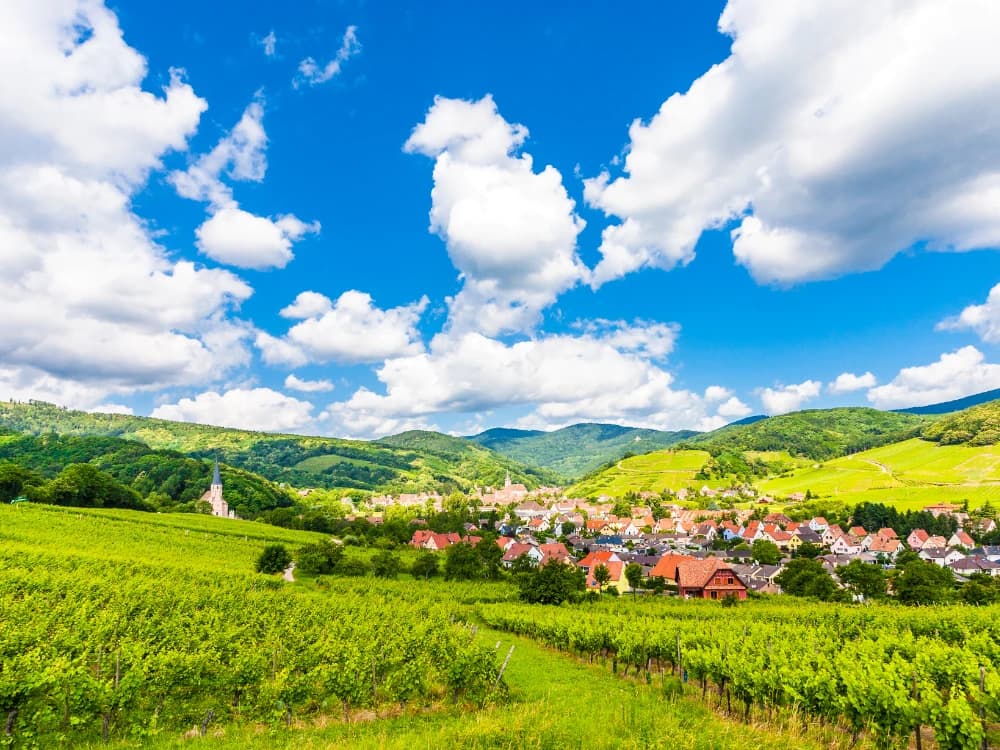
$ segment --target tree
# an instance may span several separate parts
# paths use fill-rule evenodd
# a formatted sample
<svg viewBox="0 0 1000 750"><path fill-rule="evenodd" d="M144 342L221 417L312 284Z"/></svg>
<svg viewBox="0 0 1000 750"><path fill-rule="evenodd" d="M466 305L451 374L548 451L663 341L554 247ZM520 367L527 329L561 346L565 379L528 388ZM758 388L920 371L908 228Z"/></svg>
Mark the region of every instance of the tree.
<svg viewBox="0 0 1000 750"><path fill-rule="evenodd" d="M372 556L371 561L371 572L375 577L384 578L396 578L401 570L402 566L401 560L397 554L389 550L381 550Z"/></svg>
<svg viewBox="0 0 1000 750"><path fill-rule="evenodd" d="M491 533L484 535L478 544L474 548L480 559L482 566L481 575L488 580L496 580L502 577L503 571L503 556L504 552L496 542L496 536Z"/></svg>
<svg viewBox="0 0 1000 750"><path fill-rule="evenodd" d="M598 564L594 570L594 579L602 590L610 580L610 572L606 565Z"/></svg>
<svg viewBox="0 0 1000 750"><path fill-rule="evenodd" d="M642 587L643 579L642 566L636 563L630 563L626 566L624 574L635 597L636 590Z"/></svg>
<svg viewBox="0 0 1000 750"><path fill-rule="evenodd" d="M257 560L256 567L257 572L267 574L274 574L283 572L289 565L292 561L292 557L284 545L278 544L270 544L264 548Z"/></svg>
<svg viewBox="0 0 1000 750"><path fill-rule="evenodd" d="M521 600L529 603L550 604L559 604L585 589L585 577L582 570L573 565L568 565L556 562L549 563L516 578L516 582Z"/></svg>
<svg viewBox="0 0 1000 750"><path fill-rule="evenodd" d="M985 605L995 603L1000 597L997 579L985 574L978 573L971 575L968 582L963 585L960 592L960 597L964 602L974 605Z"/></svg>
<svg viewBox="0 0 1000 750"><path fill-rule="evenodd" d="M954 586L953 576L950 569L917 559L906 563L899 572L894 581L894 589L899 600L904 603L913 605L938 603L947 601L952 597Z"/></svg>
<svg viewBox="0 0 1000 750"><path fill-rule="evenodd" d="M6 462L0 464L0 503L8 503L20 496L27 485L43 485L43 479L36 473L16 464Z"/></svg>
<svg viewBox="0 0 1000 750"><path fill-rule="evenodd" d="M444 577L448 580L472 580L482 578L484 573L484 568L482 560L475 547L466 543L459 543L448 546L445 551Z"/></svg>
<svg viewBox="0 0 1000 750"><path fill-rule="evenodd" d="M793 554L795 557L808 558L813 559L817 557L822 553L822 549L819 545L809 542L805 542L798 547Z"/></svg>
<svg viewBox="0 0 1000 750"><path fill-rule="evenodd" d="M752 550L752 556L754 560L761 564L772 565L776 565L780 562L782 555L780 550L774 542L764 539L758 539L753 543Z"/></svg>
<svg viewBox="0 0 1000 750"><path fill-rule="evenodd" d="M423 551L414 562L411 568L411 573L414 578L423 578L426 580L434 576L438 575L440 571L438 558L437 554L431 551Z"/></svg>
<svg viewBox="0 0 1000 750"><path fill-rule="evenodd" d="M343 557L343 548L329 540L323 540L319 542L301 547L296 556L296 570L306 575L320 575L333 573Z"/></svg>
<svg viewBox="0 0 1000 750"><path fill-rule="evenodd" d="M884 597L886 593L887 581L885 573L879 566L864 563L855 558L847 565L837 567L837 574L840 579L854 594L862 596L867 599L880 598Z"/></svg>
<svg viewBox="0 0 1000 750"><path fill-rule="evenodd" d="M571 521L564 521L562 524L562 532L564 536L569 536L573 534L576 530L576 525Z"/></svg>
<svg viewBox="0 0 1000 750"><path fill-rule="evenodd" d="M776 576L775 580L785 593L796 596L817 598L823 600L828 600L834 598L837 587L832 577L817 560L806 558L795 558L788 563L783 571Z"/></svg>

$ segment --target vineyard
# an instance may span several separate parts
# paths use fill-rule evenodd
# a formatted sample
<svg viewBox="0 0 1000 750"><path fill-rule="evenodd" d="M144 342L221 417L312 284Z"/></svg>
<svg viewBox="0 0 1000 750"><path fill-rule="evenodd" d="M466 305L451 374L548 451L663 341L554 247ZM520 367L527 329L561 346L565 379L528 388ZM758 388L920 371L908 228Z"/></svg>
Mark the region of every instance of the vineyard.
<svg viewBox="0 0 1000 750"><path fill-rule="evenodd" d="M703 700L744 721L770 717L774 711L799 712L828 725L841 727L855 739L863 735L881 748L901 748L931 730L937 747L946 750L979 750L1000 715L1000 625L997 610L958 607L913 609L757 602L723 609L717 602L662 600L616 601L574 606L482 605L477 611L489 626L538 639L553 647L591 661L607 662L615 672L646 677L672 672L698 685Z"/></svg>
<svg viewBox="0 0 1000 750"><path fill-rule="evenodd" d="M0 514L0 747L46 747L122 738L140 741L158 734L230 722L286 725L301 717L321 714L343 716L362 708L376 710L410 703L461 702L480 704L503 690L495 647L473 637L450 605L366 580L330 580L319 590L285 586L280 580L251 574L251 561L260 541L181 529L112 522L99 516L5 506ZM243 571L202 569L210 548ZM130 548L131 562L121 553Z"/></svg>

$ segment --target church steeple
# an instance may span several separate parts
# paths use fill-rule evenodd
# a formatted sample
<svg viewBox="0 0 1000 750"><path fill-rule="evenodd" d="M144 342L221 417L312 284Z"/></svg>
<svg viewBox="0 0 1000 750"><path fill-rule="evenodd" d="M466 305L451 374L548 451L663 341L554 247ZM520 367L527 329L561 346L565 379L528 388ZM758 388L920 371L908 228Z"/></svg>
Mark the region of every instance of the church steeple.
<svg viewBox="0 0 1000 750"><path fill-rule="evenodd" d="M222 484L219 468L218 460L215 458L214 466L212 484L213 485L221 486Z"/></svg>
<svg viewBox="0 0 1000 750"><path fill-rule="evenodd" d="M511 485L511 479L510 475L509 470L507 470L505 478L505 488L509 488Z"/></svg>

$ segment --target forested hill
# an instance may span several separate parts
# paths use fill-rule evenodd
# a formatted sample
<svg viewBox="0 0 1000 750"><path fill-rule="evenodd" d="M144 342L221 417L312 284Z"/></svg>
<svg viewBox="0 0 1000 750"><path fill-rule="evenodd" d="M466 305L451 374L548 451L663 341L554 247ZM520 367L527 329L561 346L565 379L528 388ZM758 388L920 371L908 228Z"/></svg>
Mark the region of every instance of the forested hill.
<svg viewBox="0 0 1000 750"><path fill-rule="evenodd" d="M993 445L1000 442L1000 399L942 417L925 427L920 435L924 438L947 445L966 444L973 446Z"/></svg>
<svg viewBox="0 0 1000 750"><path fill-rule="evenodd" d="M718 454L724 451L783 451L817 460L824 460L917 436L931 418L907 413L887 412L861 407L847 407L822 410L808 410L770 417L750 424L732 425L686 440L687 444Z"/></svg>
<svg viewBox="0 0 1000 750"><path fill-rule="evenodd" d="M72 506L116 507L143 510L192 511L211 482L211 463L168 450L155 450L137 442L114 437L59 435L52 433L37 435L0 431L0 503L8 502L22 495L33 501ZM263 477L244 470L223 465L221 471L227 502L242 518L253 518L266 511L294 504L291 494Z"/></svg>
<svg viewBox="0 0 1000 750"><path fill-rule="evenodd" d="M541 467L555 472L565 479L575 479L609 462L617 460L630 453L641 454L668 447L698 434L692 431L666 432L607 424L583 423L550 432L503 429L492 429L467 439L526 464Z"/></svg>
<svg viewBox="0 0 1000 750"><path fill-rule="evenodd" d="M534 487L554 479L550 473L523 466L517 461L471 443L450 444L447 450L428 449L414 442L397 445L334 438L276 434L169 421L129 415L92 413L70 410L42 402L17 403L4 402L0 404L0 428L33 435L52 433L64 436L105 436L140 442L153 449L170 450L198 459L218 458L225 463L295 487L318 487L366 492L410 492L453 489L466 490L477 484L500 484L509 470L512 480Z"/></svg>

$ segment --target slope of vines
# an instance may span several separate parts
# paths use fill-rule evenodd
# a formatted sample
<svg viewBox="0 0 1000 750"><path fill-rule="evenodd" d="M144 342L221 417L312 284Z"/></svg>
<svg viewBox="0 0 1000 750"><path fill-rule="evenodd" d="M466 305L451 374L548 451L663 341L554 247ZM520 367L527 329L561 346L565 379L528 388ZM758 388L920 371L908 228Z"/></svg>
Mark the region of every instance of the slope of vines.
<svg viewBox="0 0 1000 750"><path fill-rule="evenodd" d="M370 580L331 580L323 591L302 590L265 576L202 568L197 545L253 543L175 532L175 560L169 560L169 542L135 524L99 525L100 518L0 509L0 747L73 746L102 739L129 738L136 740L225 722L285 724L312 715L344 716L357 709L453 701L481 703L497 686L497 656L492 647L475 640L446 603L406 595ZM149 560L133 561L101 557L102 535L114 535L138 552L149 546ZM79 524L76 538L52 538L50 529L72 519Z"/></svg>
<svg viewBox="0 0 1000 750"><path fill-rule="evenodd" d="M850 607L831 605L752 604L723 609L715 602L657 600L562 607L482 605L479 615L493 627L536 638L556 648L587 658L607 658L626 671L673 670L700 684L705 695L711 685L714 696L731 711L748 719L754 710L787 707L844 727L856 736L865 731L882 748L902 748L921 726L930 727L941 750L973 750L981 747L988 726L1000 718L1000 610L957 607L910 610L888 607Z"/></svg>

